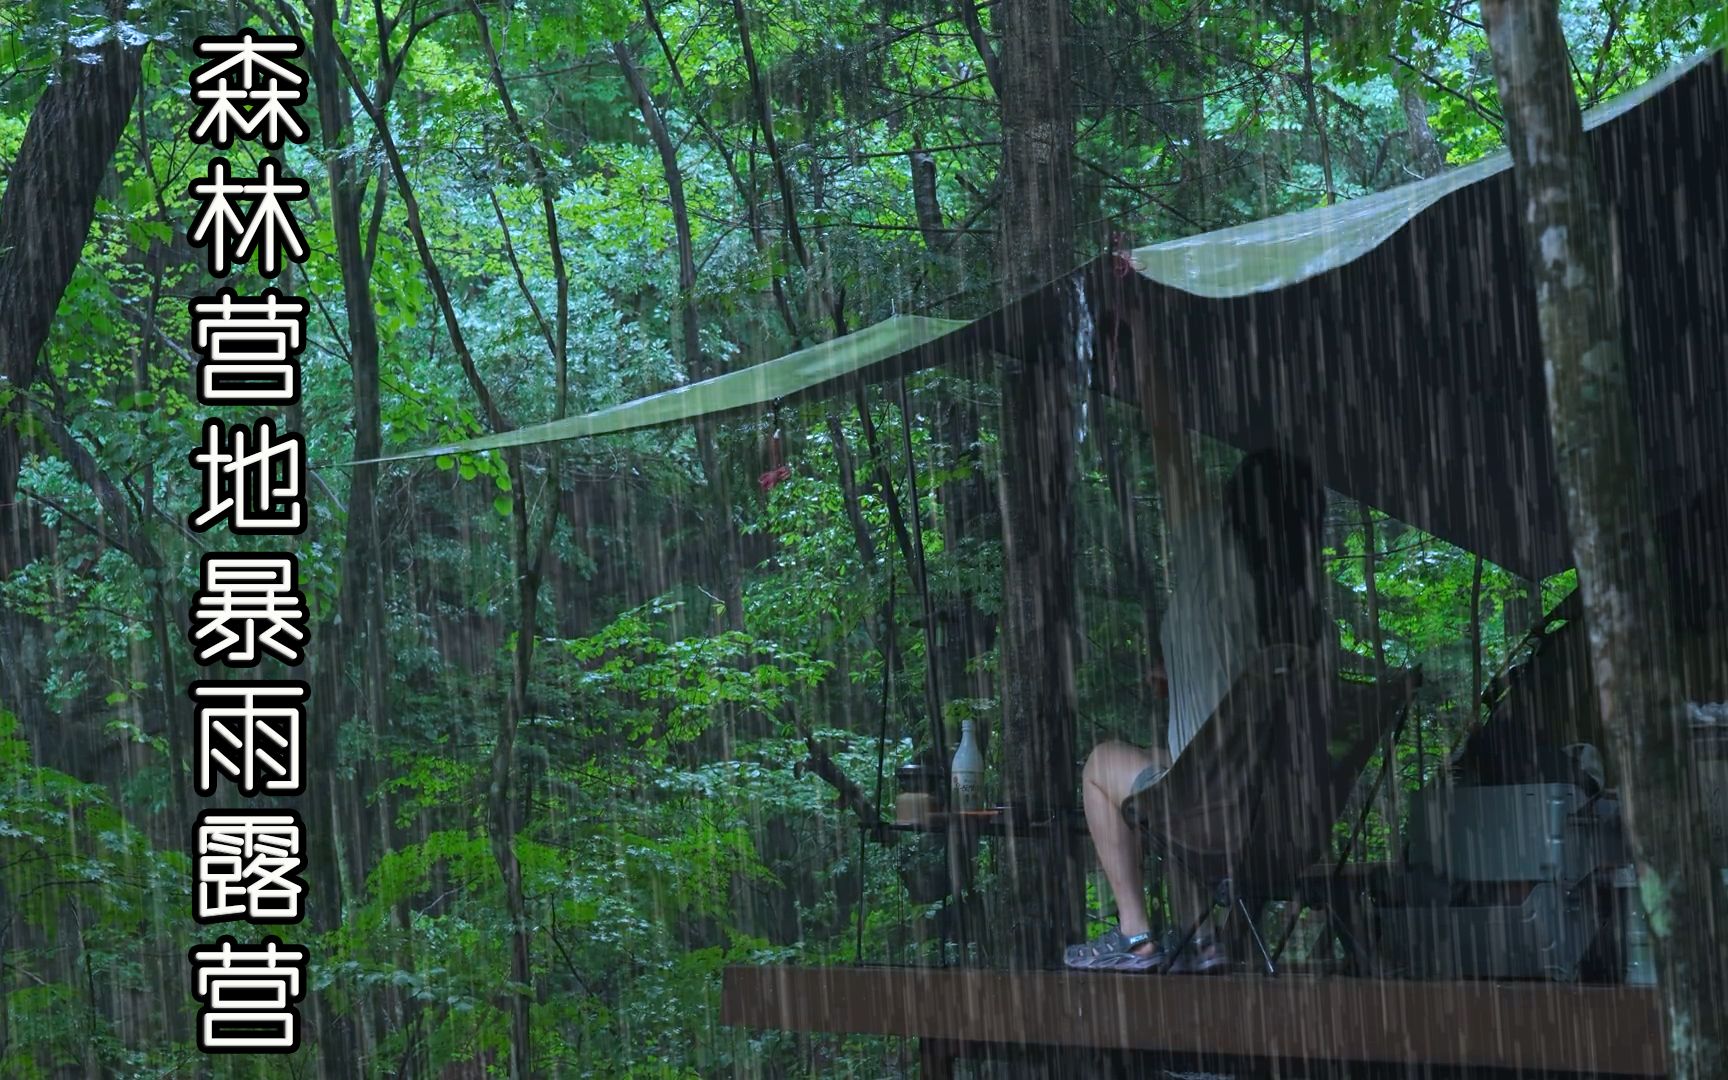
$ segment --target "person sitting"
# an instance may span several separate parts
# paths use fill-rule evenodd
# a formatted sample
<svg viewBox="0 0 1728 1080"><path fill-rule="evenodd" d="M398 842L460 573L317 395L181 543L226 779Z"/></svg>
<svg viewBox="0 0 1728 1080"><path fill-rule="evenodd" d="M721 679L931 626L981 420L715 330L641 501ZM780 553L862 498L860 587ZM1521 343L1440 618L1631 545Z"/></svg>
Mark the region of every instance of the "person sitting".
<svg viewBox="0 0 1728 1080"><path fill-rule="evenodd" d="M1332 635L1324 613L1320 556L1326 497L1307 463L1294 455L1266 449L1246 455L1218 497L1209 499L1171 412L1165 407L1153 423L1175 586L1160 628L1155 678L1168 683L1167 746L1143 748L1115 741L1099 744L1083 769L1083 801L1089 832L1118 911L1119 925L1092 942L1068 948L1067 963L1072 967L1142 970L1159 969L1169 952L1180 949L1179 970L1199 973L1219 969L1226 964L1222 949L1209 938L1182 948L1182 942L1153 940L1144 893L1141 825L1123 812L1125 802L1155 785L1187 749L1237 681L1274 645L1314 651L1328 665ZM1191 924L1212 903L1207 886L1171 864L1168 875L1172 911L1179 925ZM1209 772L1233 767L1227 759L1204 764Z"/></svg>

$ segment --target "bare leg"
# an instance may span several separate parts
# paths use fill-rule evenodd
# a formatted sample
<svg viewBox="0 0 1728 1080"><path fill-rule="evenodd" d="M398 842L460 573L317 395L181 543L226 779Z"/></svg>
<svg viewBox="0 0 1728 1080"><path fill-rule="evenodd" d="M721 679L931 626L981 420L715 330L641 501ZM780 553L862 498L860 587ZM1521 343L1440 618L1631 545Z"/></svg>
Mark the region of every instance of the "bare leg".
<svg viewBox="0 0 1728 1080"><path fill-rule="evenodd" d="M1094 748L1083 770L1083 799L1089 833L1118 910L1121 933L1130 937L1150 930L1144 891L1141 836L1123 817L1120 809L1140 774L1151 765L1168 766L1168 755L1160 750L1149 750L1118 742L1106 742Z"/></svg>

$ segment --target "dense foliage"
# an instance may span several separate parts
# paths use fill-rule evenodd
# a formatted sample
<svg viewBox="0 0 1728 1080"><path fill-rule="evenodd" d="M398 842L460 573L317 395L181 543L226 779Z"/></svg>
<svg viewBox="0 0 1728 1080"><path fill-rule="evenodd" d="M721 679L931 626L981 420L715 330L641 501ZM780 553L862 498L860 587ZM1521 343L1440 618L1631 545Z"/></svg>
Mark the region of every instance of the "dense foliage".
<svg viewBox="0 0 1728 1080"><path fill-rule="evenodd" d="M285 418L309 445L312 526L296 542L312 611L322 821L314 919L297 931L314 955L315 1030L346 1039L346 1076L478 1076L503 1067L515 1001L529 1001L534 1075L888 1072L903 1061L897 1044L744 1033L718 1025L719 972L727 962L930 958L952 915L927 887L939 855L862 831L934 723L995 716L999 441L989 375L958 370L746 420L497 455L464 455L355 469L346 463L611 404L908 312L964 317L994 306L1000 136L989 3L844 5L820 1L384 4L335 10L344 110L284 156L314 190L300 218L315 255L281 284L314 299L302 402ZM44 86L105 41L143 49L143 82L32 386L0 386L25 451L16 505L50 539L0 581L0 663L30 664L34 698L0 703L0 1076L195 1076L184 953L198 932L189 915L187 684L197 673L182 630L204 552L256 545L181 525L197 500L186 300L210 288L202 255L185 245L190 183L213 153L185 139L192 38L247 23L311 38L322 5L27 2L0 11L0 164L14 160ZM1352 197L1470 160L1499 146L1502 131L1484 35L1470 3L1345 0L1238 5L1162 0L1076 6L1078 248L1089 255L1123 234L1143 243ZM1532 584L1366 508L1334 500L1327 547L1340 640L1362 664L1423 665L1428 683L1395 757L1404 791L1433 775L1476 715L1479 690L1567 581ZM1156 483L1142 432L1119 406L1094 403L1080 451L1081 741L1152 738L1145 659L1163 571ZM1723 34L1721 8L1672 0L1566 0L1579 99L1595 104ZM290 1075L267 1060L213 1061L209 1075ZM354 198L359 229L339 235L336 184ZM1377 810L1368 849L1383 853L1392 799ZM291 1074L337 1048L310 1038ZM530 981L511 970L517 936L529 946ZM379 404L371 418L356 411L362 382ZM513 896L499 843L520 870Z"/></svg>

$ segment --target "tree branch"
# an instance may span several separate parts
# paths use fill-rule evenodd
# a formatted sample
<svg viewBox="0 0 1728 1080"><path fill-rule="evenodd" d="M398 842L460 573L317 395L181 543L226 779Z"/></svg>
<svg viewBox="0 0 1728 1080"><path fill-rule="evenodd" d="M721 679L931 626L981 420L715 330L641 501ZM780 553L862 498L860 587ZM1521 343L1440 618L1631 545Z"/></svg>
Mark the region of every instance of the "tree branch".
<svg viewBox="0 0 1728 1080"><path fill-rule="evenodd" d="M974 0L958 0L960 18L975 49L983 62L985 70L994 91L999 95L1002 89L997 56L982 26L978 7Z"/></svg>
<svg viewBox="0 0 1728 1080"><path fill-rule="evenodd" d="M1452 87L1403 57L1394 54L1392 58L1396 63L1410 71L1427 83L1446 94L1459 100L1498 130L1502 130L1504 126L1503 118L1470 95Z"/></svg>
<svg viewBox="0 0 1728 1080"><path fill-rule="evenodd" d="M762 80L750 35L748 17L743 0L732 0L744 58L758 114L759 125L781 195L783 216L788 240L800 266L809 267L810 258L798 226L795 201L789 175L774 131L772 107Z"/></svg>

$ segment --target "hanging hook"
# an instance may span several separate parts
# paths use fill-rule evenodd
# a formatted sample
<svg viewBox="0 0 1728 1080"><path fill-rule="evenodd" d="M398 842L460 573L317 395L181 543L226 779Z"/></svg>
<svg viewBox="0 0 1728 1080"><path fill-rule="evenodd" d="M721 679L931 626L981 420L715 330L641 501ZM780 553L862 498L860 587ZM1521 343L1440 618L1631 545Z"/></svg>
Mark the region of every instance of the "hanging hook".
<svg viewBox="0 0 1728 1080"><path fill-rule="evenodd" d="M780 414L781 398L776 398L771 402L772 432L769 445L769 469L759 476L758 483L762 491L766 493L779 483L789 478L791 474L790 467L783 462L782 437L782 427Z"/></svg>

